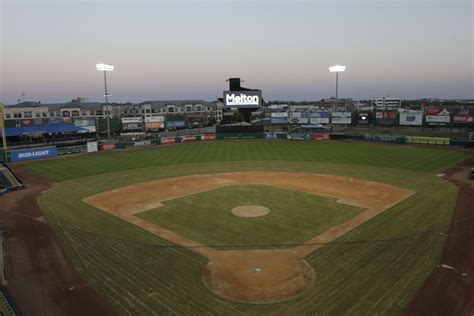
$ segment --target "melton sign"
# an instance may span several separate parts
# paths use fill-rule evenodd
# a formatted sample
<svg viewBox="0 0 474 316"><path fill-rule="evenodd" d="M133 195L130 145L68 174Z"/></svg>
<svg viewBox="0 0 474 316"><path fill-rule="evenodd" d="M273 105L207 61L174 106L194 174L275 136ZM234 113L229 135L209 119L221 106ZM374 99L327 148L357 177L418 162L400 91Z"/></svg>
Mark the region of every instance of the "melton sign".
<svg viewBox="0 0 474 316"><path fill-rule="evenodd" d="M225 91L224 96L225 106L230 107L261 107L261 91L255 90L251 91Z"/></svg>
<svg viewBox="0 0 474 316"><path fill-rule="evenodd" d="M259 97L256 95L250 96L243 93L239 95L234 94L226 95L226 104L231 106L246 105L253 105L258 106L259 104Z"/></svg>

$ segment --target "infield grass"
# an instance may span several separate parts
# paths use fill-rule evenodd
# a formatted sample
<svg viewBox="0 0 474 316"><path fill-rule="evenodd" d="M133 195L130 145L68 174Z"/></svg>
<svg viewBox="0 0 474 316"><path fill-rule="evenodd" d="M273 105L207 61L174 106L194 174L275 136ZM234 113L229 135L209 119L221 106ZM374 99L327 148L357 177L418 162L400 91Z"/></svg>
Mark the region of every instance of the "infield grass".
<svg viewBox="0 0 474 316"><path fill-rule="evenodd" d="M339 203L333 198L265 185L233 185L213 190L163 202L164 206L156 209L136 214L137 216L204 244L214 246L219 249L229 249L236 246L244 246L243 249L252 248L264 249L274 247L280 248L297 243L302 243L331 228L354 217L365 209ZM265 216L254 218L237 217L231 213L232 208L245 205L258 205L267 207L272 211Z"/></svg>
<svg viewBox="0 0 474 316"><path fill-rule="evenodd" d="M48 221L56 231L66 253L86 281L92 285L112 303L121 315L161 315L165 314L196 315L271 315L306 314L329 315L351 314L358 315L395 315L400 313L426 278L439 262L440 253L456 198L457 188L431 173L413 171L418 168L435 173L463 158L464 154L456 152L361 144L240 141L181 145L157 149L99 154L30 164L28 168L49 176L55 180L68 179L54 186L38 199ZM214 295L203 284L201 275L207 260L187 249L180 247L82 202L84 197L135 183L178 176L234 171L272 171L317 173L347 176L381 182L416 191L414 195L305 258L314 268L316 275L315 286L299 297L282 303L258 305L233 302ZM290 160L286 161L231 161L182 164L187 161L222 160ZM339 163L300 161L309 159L332 160ZM289 221L284 229L293 230ZM379 166L368 166L373 162ZM155 165L181 163L177 165Z"/></svg>

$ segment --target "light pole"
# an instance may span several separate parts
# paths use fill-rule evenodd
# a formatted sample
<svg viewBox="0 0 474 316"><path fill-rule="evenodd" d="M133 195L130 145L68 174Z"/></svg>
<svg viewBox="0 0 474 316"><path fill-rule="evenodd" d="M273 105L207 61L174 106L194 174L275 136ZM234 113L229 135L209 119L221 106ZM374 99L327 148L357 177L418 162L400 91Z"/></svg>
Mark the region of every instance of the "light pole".
<svg viewBox="0 0 474 316"><path fill-rule="evenodd" d="M336 74L336 106L337 108L338 98L338 73L340 72L344 72L346 67L346 66L339 65L336 65L329 67L329 69L330 72L335 72Z"/></svg>
<svg viewBox="0 0 474 316"><path fill-rule="evenodd" d="M111 138L110 135L110 116L111 112L109 108L108 101L108 95L109 97L107 86L107 82L106 73L114 71L114 66L109 64L101 63L97 64L96 65L96 70L99 71L103 71L104 75L105 97L106 105L107 125L107 138L110 143Z"/></svg>
<svg viewBox="0 0 474 316"><path fill-rule="evenodd" d="M4 156L4 161L6 164L7 160L7 149L6 134L4 120L4 107L3 103L0 103L0 130L2 133L3 152Z"/></svg>

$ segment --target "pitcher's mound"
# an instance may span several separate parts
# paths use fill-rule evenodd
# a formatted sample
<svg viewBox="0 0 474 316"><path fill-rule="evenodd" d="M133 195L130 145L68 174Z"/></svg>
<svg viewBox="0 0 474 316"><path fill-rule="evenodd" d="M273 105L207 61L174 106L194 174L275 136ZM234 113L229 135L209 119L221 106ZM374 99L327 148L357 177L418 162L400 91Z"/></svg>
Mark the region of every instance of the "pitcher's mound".
<svg viewBox="0 0 474 316"><path fill-rule="evenodd" d="M270 213L270 209L266 207L255 205L244 205L246 206L241 206L233 208L231 211L233 215L240 217L258 217L266 215Z"/></svg>
<svg viewBox="0 0 474 316"><path fill-rule="evenodd" d="M246 251L224 251L221 255L211 259L204 270L203 279L206 286L217 295L236 301L258 304L271 303L288 300L304 292L314 284L314 270L306 261L297 257L289 250L248 250Z"/></svg>

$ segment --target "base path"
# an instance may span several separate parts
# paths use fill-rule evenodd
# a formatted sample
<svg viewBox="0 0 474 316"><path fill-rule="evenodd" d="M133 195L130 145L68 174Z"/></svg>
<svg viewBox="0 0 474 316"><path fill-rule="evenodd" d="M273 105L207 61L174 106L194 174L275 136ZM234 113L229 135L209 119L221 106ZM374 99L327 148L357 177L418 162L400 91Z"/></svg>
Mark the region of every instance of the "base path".
<svg viewBox="0 0 474 316"><path fill-rule="evenodd" d="M313 284L315 274L311 266L304 261L304 257L369 220L394 205L412 195L414 192L388 185L359 179L316 174L278 172L239 172L214 174L185 176L140 183L101 193L85 198L85 202L181 246L187 247L210 260L203 274L204 283L215 293L230 299L251 303L270 303L289 299L303 292ZM242 185L245 184L263 184L337 198L339 202L367 209L353 218L312 238L302 245L286 250L261 250L219 251L135 216L135 214L160 207L164 201L170 200L231 185Z"/></svg>

